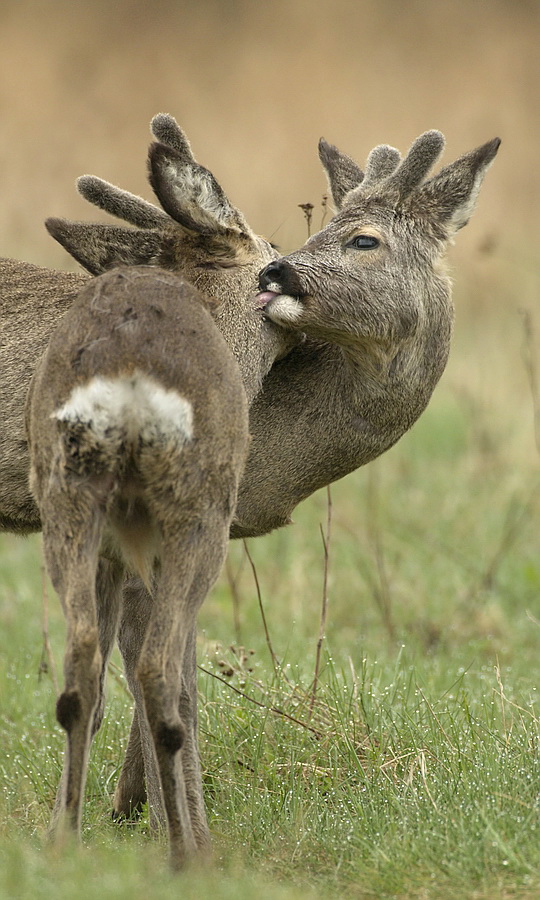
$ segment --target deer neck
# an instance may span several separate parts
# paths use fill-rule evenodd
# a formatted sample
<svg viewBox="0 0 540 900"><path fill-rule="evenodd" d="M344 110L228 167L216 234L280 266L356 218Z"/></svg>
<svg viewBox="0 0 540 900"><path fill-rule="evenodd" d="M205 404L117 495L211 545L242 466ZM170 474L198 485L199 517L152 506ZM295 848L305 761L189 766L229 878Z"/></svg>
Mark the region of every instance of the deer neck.
<svg viewBox="0 0 540 900"><path fill-rule="evenodd" d="M335 382L339 387L341 402L354 411L356 415L378 427L402 433L413 423L426 406L447 362L452 329L452 307L448 303L445 309L435 309L412 335L395 342L360 340L355 344L334 348Z"/></svg>

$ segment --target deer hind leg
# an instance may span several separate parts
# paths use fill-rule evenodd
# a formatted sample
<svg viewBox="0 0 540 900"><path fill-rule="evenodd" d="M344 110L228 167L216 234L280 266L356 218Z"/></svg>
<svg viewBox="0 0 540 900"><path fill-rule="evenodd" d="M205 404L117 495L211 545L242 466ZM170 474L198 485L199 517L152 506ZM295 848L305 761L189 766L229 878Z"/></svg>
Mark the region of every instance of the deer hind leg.
<svg viewBox="0 0 540 900"><path fill-rule="evenodd" d="M113 819L120 821L137 817L147 799L146 782L150 782L149 799L151 826L155 829L165 828L165 820L162 804L158 774L152 739L146 724L142 692L136 676L136 670L147 629L153 603L153 599L140 579L132 578L123 585L123 614L118 635L118 643L123 658L127 681L134 698L135 706L129 739L122 768L115 793L113 807Z"/></svg>
<svg viewBox="0 0 540 900"><path fill-rule="evenodd" d="M120 820L130 819L140 811L147 798L145 779L147 783L151 825L157 830L166 826L159 775L152 738L146 720L141 690L135 674L151 611L152 599L139 579L132 579L124 588L124 614L118 637L119 644L124 660L128 682L136 703L126 754L114 798L113 818ZM187 638L183 661L179 699L179 715L185 726L185 742L182 748L182 759L188 806L193 830L197 847L201 850L209 846L209 834L202 793L202 782L197 744L196 630L194 626ZM203 579L201 589L206 590Z"/></svg>
<svg viewBox="0 0 540 900"><path fill-rule="evenodd" d="M105 682L108 664L117 635L122 605L122 581L124 573L124 566L117 560L100 557L98 561L96 580L96 602L99 642L102 664L100 673L98 702L93 719L92 728L92 738L96 734L102 724L105 704Z"/></svg>
<svg viewBox="0 0 540 900"><path fill-rule="evenodd" d="M183 540L177 540L163 547L161 573L146 637L137 668L137 674L143 693L146 718L154 744L168 829L171 861L174 867L179 867L197 851L207 850L209 844L197 749L195 703L194 640L197 614L210 586L219 574L224 555L227 531L222 528L215 534L205 525L194 539L193 532Z"/></svg>
<svg viewBox="0 0 540 900"><path fill-rule="evenodd" d="M102 526L102 514L80 502L70 504L64 495L49 497L42 510L44 523L43 540L48 569L54 586L59 595L67 621L67 636L64 660L65 686L57 701L56 712L58 721L67 732L66 750L64 768L51 824L51 833L58 834L69 830L79 836L88 757L93 725L100 698L100 683L103 664L99 638L96 586L98 555Z"/></svg>

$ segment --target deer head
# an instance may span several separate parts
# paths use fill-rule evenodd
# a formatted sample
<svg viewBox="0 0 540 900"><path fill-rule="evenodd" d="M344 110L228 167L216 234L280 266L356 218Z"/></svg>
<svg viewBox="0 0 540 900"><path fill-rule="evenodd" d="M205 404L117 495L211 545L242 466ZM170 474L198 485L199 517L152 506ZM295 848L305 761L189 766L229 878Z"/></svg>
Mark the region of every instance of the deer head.
<svg viewBox="0 0 540 900"><path fill-rule="evenodd" d="M151 265L173 270L209 298L215 320L240 366L249 400L258 392L262 380L275 358L286 352L296 340L262 316L254 301L259 269L278 255L270 243L253 232L242 213L232 205L211 172L196 162L186 136L171 116L160 114L150 123L156 141L150 145L148 161L149 180L162 209L101 179L87 175L78 179L78 190L88 201L136 227L91 223L74 223L55 218L46 220L47 231L90 273L97 275L117 265Z"/></svg>
<svg viewBox="0 0 540 900"><path fill-rule="evenodd" d="M403 160L394 148L382 145L374 149L368 159L365 175L349 158L321 140L320 157L326 168L332 194L338 211L327 227L310 238L302 249L269 263L261 273L259 301L267 316L277 324L304 332L311 338L338 344L351 359L384 380L391 364L401 352L404 356L420 340L445 333L449 339L451 316L450 286L441 261L448 243L470 218L484 175L495 156L500 142L497 138L458 159L429 180L425 179L443 150L444 138L439 131L430 131L418 137ZM440 357L444 365L448 341Z"/></svg>

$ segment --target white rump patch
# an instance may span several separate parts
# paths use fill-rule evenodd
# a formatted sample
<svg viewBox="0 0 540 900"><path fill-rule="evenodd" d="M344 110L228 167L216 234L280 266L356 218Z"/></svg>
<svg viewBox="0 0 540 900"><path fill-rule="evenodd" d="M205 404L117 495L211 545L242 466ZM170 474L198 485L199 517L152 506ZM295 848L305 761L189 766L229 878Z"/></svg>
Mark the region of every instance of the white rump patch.
<svg viewBox="0 0 540 900"><path fill-rule="evenodd" d="M171 437L185 441L193 438L193 409L190 402L173 389L164 389L157 381L136 369L132 374L108 378L96 376L84 385L74 388L67 402L51 416L62 421L87 424L97 436L104 438L111 428L125 428L128 439L142 439L149 442L158 437Z"/></svg>
<svg viewBox="0 0 540 900"><path fill-rule="evenodd" d="M301 317L303 313L303 305L298 299L288 295L283 294L279 294L266 304L264 308L265 315L274 322L278 324L291 325L295 324Z"/></svg>

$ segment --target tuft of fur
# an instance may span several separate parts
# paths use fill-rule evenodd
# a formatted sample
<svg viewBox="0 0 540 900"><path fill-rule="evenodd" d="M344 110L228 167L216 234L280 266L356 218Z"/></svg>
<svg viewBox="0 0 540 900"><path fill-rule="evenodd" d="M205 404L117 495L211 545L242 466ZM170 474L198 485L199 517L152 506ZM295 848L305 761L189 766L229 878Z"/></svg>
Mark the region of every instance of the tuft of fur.
<svg viewBox="0 0 540 900"><path fill-rule="evenodd" d="M85 426L93 431L97 439L105 441L115 432L121 435L131 446L140 440L146 443L170 439L182 442L193 438L193 409L191 403L174 389L165 390L158 382L141 371L136 370L129 374L121 374L112 379L96 375L85 384L76 386L63 406L52 414L57 420Z"/></svg>

